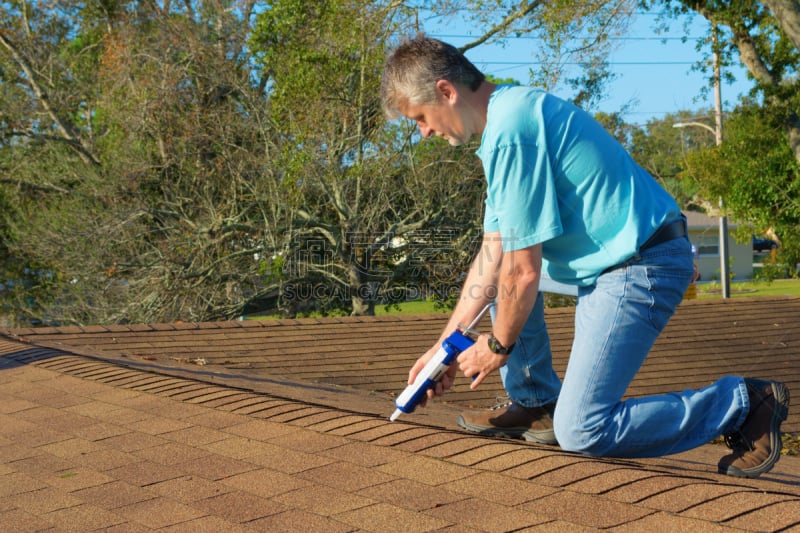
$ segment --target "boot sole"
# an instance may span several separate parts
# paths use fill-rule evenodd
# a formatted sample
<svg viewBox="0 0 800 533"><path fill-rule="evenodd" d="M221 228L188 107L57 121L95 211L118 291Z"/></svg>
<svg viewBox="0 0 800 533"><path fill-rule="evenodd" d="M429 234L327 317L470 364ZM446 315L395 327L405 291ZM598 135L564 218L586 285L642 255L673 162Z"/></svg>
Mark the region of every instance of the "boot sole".
<svg viewBox="0 0 800 533"><path fill-rule="evenodd" d="M525 441L551 445L557 445L557 441L553 430L533 431L523 427L502 428L474 425L467 422L460 414L457 419L457 424L462 428L470 432L476 433L481 435L517 439L524 439Z"/></svg>
<svg viewBox="0 0 800 533"><path fill-rule="evenodd" d="M733 477L748 478L755 478L771 470L780 458L782 447L782 443L780 425L787 419L790 400L788 387L784 383L774 381L770 383L775 401L775 405L772 416L770 430L770 454L766 460L756 467L741 469L735 467L731 465L719 467L719 473L725 474Z"/></svg>

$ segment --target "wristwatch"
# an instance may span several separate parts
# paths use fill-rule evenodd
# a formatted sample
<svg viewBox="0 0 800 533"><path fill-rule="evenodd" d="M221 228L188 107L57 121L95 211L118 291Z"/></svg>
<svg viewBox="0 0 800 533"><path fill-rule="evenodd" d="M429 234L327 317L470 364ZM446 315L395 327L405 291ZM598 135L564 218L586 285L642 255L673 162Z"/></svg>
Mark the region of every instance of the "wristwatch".
<svg viewBox="0 0 800 533"><path fill-rule="evenodd" d="M498 355L509 355L513 349L515 344L508 347L503 346L494 336L493 334L490 334L488 338L488 345L491 351Z"/></svg>

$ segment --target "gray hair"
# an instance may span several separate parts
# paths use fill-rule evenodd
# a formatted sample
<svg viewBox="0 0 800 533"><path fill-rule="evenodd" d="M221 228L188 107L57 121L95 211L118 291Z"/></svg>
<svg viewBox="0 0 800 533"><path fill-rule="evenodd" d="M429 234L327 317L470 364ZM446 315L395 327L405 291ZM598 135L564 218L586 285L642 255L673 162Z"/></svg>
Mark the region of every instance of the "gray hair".
<svg viewBox="0 0 800 533"><path fill-rule="evenodd" d="M465 86L475 92L486 78L455 46L425 36L422 32L411 39L406 40L394 49L388 57L384 69L381 88L381 100L384 111L391 119L399 116L399 107L407 103L418 105L436 103L436 81L445 80Z"/></svg>

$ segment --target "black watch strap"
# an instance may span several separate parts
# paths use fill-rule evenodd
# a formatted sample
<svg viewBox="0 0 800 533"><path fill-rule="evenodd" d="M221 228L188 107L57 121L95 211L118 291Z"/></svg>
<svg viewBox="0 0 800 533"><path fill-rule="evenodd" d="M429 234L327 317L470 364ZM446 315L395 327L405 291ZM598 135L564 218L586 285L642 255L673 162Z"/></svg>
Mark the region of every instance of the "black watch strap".
<svg viewBox="0 0 800 533"><path fill-rule="evenodd" d="M494 336L493 334L490 334L488 338L488 345L491 351L498 355L508 355L513 350L514 344L508 347L503 346Z"/></svg>

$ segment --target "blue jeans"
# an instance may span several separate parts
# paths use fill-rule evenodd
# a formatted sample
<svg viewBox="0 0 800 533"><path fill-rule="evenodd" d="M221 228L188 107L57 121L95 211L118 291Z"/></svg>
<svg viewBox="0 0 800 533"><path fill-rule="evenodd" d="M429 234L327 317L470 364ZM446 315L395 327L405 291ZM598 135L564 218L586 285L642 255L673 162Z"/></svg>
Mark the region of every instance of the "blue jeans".
<svg viewBox="0 0 800 533"><path fill-rule="evenodd" d="M748 396L742 377L725 377L702 389L622 400L627 388L682 298L693 274L691 246L687 238L679 238L648 249L619 267L601 274L593 286L579 288L575 319L575 336L563 384L553 370L549 339L544 322L544 311L541 293L508 362L501 370L504 387L513 401L531 407L558 401L553 418L556 437L562 449L598 456L631 457L651 457L677 453L699 446L741 426L749 408Z"/></svg>

